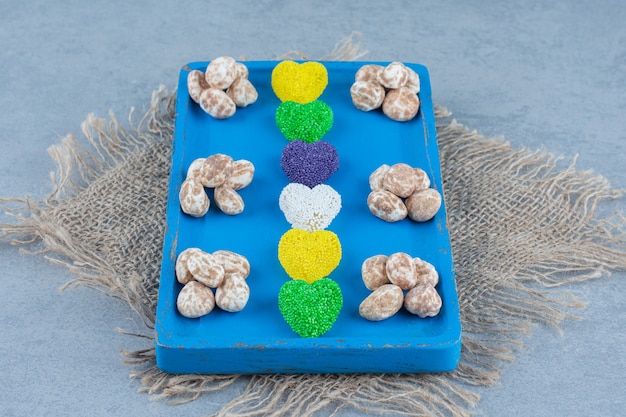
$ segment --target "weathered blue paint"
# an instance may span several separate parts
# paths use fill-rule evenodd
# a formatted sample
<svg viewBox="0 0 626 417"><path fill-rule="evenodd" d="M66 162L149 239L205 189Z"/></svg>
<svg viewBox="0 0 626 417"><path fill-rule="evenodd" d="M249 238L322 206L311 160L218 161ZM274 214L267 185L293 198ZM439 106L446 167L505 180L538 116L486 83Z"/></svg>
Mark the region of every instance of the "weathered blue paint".
<svg viewBox="0 0 626 417"><path fill-rule="evenodd" d="M157 312L155 341L158 366L167 373L338 373L385 372L404 373L449 371L457 366L461 348L461 329L452 255L444 205L432 221L420 224L407 220L391 224L376 218L369 212L366 201L369 192L368 177L379 165L403 162L424 169L440 192L442 185L429 74L423 65L407 64L419 74L421 81L421 110L411 122L400 123L390 120L380 112L361 112L352 105L349 90L356 72L365 62L323 62L329 73L329 84L320 99L330 105L335 115L334 125L324 139L334 144L340 156L340 169L326 182L342 194L343 208L329 228L339 236L343 249L343 259L330 277L340 285L344 296L344 307L333 329L317 339L299 338L283 320L277 305L277 295L282 284L289 278L279 264L276 250L280 236L290 228L278 206L278 196L288 180L280 167L281 151L288 142L275 125L274 113L280 103L270 86L271 72L277 61L247 62L249 78L258 91L259 99L254 105L238 110L231 119L215 120L206 114L187 96L186 75L192 69L205 69L207 62L192 63L182 67L178 89L177 114L167 210L167 221ZM360 270L362 261L375 254L391 254L400 250L433 263L441 275L437 289L443 298L443 307L437 318L421 319L404 311L383 322L369 322L359 317L358 306L369 293L361 281ZM246 256L252 267L248 281L251 291L250 300L244 311L235 314L216 310L201 319L185 319L176 310L176 297L181 287L175 279L174 265L177 254L191 246L208 251L228 249ZM216 209L214 202L207 216L197 219L182 214L178 202L178 193L187 168L194 159L220 152L252 161L257 169L252 185L240 191L246 205L245 212L236 216L227 216Z"/></svg>

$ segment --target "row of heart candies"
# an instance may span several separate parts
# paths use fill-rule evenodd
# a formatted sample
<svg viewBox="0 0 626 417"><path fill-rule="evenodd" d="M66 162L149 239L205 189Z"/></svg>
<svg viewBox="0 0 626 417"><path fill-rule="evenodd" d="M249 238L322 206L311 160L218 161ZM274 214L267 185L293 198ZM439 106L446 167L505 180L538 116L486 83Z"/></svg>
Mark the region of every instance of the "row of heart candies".
<svg viewBox="0 0 626 417"><path fill-rule="evenodd" d="M321 140L333 125L333 111L326 103L318 99L328 84L328 75L325 67L319 62L307 62L300 64L293 61L282 61L273 68L271 83L274 92L281 102L275 113L276 125L289 142L284 148L281 157L281 166L290 182L282 191L279 198L279 206L292 228L282 235L278 244L278 256L280 264L292 280L285 282L279 291L278 306L285 321L298 336L311 338L321 336L333 326L343 306L343 298L339 285L327 276L338 266L342 256L341 244L336 234L326 229L341 210L341 195L324 182L339 168L339 159L335 147L330 143Z"/></svg>

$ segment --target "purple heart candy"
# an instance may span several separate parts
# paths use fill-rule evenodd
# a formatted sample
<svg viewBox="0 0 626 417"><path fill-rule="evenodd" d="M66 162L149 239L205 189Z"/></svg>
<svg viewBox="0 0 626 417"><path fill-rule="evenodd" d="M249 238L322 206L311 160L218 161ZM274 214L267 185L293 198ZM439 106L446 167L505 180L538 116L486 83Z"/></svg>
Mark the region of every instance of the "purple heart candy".
<svg viewBox="0 0 626 417"><path fill-rule="evenodd" d="M319 184L323 183L339 168L339 158L335 147L330 143L323 141L308 143L302 140L293 140L283 150L281 160L281 167L291 182L300 183L312 188Z"/></svg>

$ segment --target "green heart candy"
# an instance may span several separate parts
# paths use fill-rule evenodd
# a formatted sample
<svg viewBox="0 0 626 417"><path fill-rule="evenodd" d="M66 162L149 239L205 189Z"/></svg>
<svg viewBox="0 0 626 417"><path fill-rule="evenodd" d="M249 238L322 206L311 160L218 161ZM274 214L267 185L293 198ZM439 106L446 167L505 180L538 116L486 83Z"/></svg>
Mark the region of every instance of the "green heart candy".
<svg viewBox="0 0 626 417"><path fill-rule="evenodd" d="M343 299L341 291L337 283L331 279L323 278L310 284L302 280L291 280L286 282L279 291L278 304L283 317L292 330L300 336L309 338L318 337L330 330L337 318L343 305Z"/></svg>
<svg viewBox="0 0 626 417"><path fill-rule="evenodd" d="M331 107L319 99L305 104L301 104L293 101L284 101L277 109L275 115L276 123L279 129L286 138L291 141L300 139L308 143L312 143L318 141L329 131L333 124L333 113Z"/></svg>

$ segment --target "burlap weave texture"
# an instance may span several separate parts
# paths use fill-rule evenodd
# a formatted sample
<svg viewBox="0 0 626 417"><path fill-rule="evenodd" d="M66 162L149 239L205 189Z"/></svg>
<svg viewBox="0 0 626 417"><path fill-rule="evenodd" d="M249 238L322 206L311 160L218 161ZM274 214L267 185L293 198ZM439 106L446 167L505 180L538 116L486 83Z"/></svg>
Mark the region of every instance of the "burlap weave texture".
<svg viewBox="0 0 626 417"><path fill-rule="evenodd" d="M501 362L512 358L520 337L536 323L556 325L581 305L575 297L553 292L547 287L601 276L610 270L626 268L625 219L619 212L607 218L597 218L593 209L604 200L622 197L601 177L577 170L573 165L560 167L556 158L546 153L515 149L504 141L487 139L449 119L449 115L442 107L436 110L438 137L464 334L462 355L458 370L447 374L417 375L295 375L223 376L165 375L156 367L152 343L165 217L165 207L174 119L174 94L162 88L154 93L149 111L136 122L131 112L130 127L124 128L112 114L107 120L90 116L83 125L84 138L69 137L49 151L59 165L54 192L42 202L26 198L1 199L0 204L16 218L15 224L0 224L0 236L26 246L41 240L50 259L71 269L77 276L66 287L84 286L101 291L129 305L146 324L146 349L123 353L133 376L141 381L140 391L175 402L192 400L245 378L248 382L246 390L218 412L218 416L253 416L312 415L322 409L326 415L343 407L410 415L437 416L468 416L479 398L474 387L491 385L499 378Z"/></svg>

